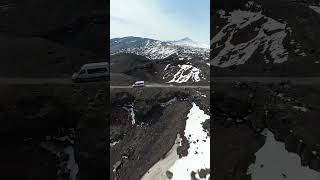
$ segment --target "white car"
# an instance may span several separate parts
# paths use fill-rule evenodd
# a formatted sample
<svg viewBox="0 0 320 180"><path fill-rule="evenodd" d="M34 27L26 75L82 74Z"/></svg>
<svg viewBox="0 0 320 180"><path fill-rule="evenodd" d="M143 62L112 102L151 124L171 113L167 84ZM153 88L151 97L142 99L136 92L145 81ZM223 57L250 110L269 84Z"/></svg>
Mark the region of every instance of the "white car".
<svg viewBox="0 0 320 180"><path fill-rule="evenodd" d="M80 82L92 80L108 80L109 74L109 64L106 62L102 62L100 63L96 63L84 64L79 71L79 72L73 74L72 77L72 81L75 82Z"/></svg>
<svg viewBox="0 0 320 180"><path fill-rule="evenodd" d="M144 81L137 81L131 86L136 87L144 87L145 85Z"/></svg>

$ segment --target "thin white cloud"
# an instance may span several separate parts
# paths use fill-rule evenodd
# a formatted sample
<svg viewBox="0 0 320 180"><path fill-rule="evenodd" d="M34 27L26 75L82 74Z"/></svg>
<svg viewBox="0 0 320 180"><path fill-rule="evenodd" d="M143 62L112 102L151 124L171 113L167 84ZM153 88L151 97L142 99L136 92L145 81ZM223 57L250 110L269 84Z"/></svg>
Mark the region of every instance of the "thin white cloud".
<svg viewBox="0 0 320 180"><path fill-rule="evenodd" d="M130 36L137 36L150 38L164 40L172 40L183 37L188 36L188 28L186 27L171 16L161 11L159 7L158 0L111 0L111 38L117 37Z"/></svg>

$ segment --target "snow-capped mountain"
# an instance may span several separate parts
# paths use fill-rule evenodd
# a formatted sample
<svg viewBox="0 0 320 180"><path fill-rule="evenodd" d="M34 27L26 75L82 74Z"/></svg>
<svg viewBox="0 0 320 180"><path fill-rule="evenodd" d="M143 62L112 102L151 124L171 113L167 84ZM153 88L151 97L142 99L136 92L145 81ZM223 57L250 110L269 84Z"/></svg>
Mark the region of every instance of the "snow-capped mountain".
<svg viewBox="0 0 320 180"><path fill-rule="evenodd" d="M116 38L110 39L110 48L111 54L124 53L131 53L144 56L150 59L163 59L173 54L177 54L180 58L187 58L198 57L200 61L209 59L209 48L204 48L203 45L188 38L184 38L180 40L174 41L163 41L145 38L128 36L130 37Z"/></svg>
<svg viewBox="0 0 320 180"><path fill-rule="evenodd" d="M211 59L210 64L215 67L223 68L236 65L257 64L266 64L271 65L288 64L299 63L302 61L306 63L314 64L319 62L315 56L317 54L316 50L319 45L319 24L314 22L319 22L320 18L320 5L301 1L288 1L284 0L278 2L281 3L274 8L274 1L235 1L233 6L220 4L216 12L216 32L211 40ZM293 13L296 18L293 18Z"/></svg>
<svg viewBox="0 0 320 180"><path fill-rule="evenodd" d="M117 73L119 78L117 81L121 81L120 78L128 77L126 79L143 79L147 81L165 83L204 83L209 82L210 73L209 58L210 53L208 48L203 48L195 47L197 43L189 38L185 38L177 41L162 41L137 37L126 37L122 38L117 38L111 39L111 73Z"/></svg>

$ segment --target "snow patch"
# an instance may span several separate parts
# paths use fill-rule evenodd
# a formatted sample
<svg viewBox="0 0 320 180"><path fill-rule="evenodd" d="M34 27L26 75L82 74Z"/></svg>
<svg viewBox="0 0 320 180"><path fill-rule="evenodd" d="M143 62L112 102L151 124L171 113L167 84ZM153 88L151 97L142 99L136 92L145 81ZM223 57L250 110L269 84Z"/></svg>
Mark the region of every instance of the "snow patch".
<svg viewBox="0 0 320 180"><path fill-rule="evenodd" d="M59 141L69 141L70 144L74 144L74 140L72 139L68 136L61 136L63 137L59 137L57 138L55 137L51 138Z"/></svg>
<svg viewBox="0 0 320 180"><path fill-rule="evenodd" d="M177 153L177 148L182 145L181 144L182 139L180 138L180 134L177 134L177 137L174 144L168 153L167 153L165 158L161 159L151 168L148 171L141 179L142 180L162 180L167 179L166 173L169 168L175 163L175 161L179 159L179 157Z"/></svg>
<svg viewBox="0 0 320 180"><path fill-rule="evenodd" d="M67 155L68 153L69 158L67 163L67 167L70 171L70 178L71 180L75 180L78 178L76 178L79 171L79 168L75 160L74 150L73 147L69 146L67 148L66 147L64 151Z"/></svg>
<svg viewBox="0 0 320 180"><path fill-rule="evenodd" d="M202 125L206 120L210 118L210 116L204 113L204 111L199 108L195 103L193 103L189 113L188 113L185 130L184 132L190 146L188 150L188 155L177 160L171 168L169 169L173 174L172 180L180 180L185 179L183 180L191 179L191 173L192 171L196 173L196 178L201 179L199 176L199 171L202 169L210 169L210 138L204 130ZM208 174L205 179L209 179L210 177Z"/></svg>
<svg viewBox="0 0 320 180"><path fill-rule="evenodd" d="M293 106L293 109L304 112L307 112L309 110L305 107L297 106Z"/></svg>
<svg viewBox="0 0 320 180"><path fill-rule="evenodd" d="M132 125L136 124L135 123L135 115L133 107L128 109L130 110L129 111L131 119Z"/></svg>
<svg viewBox="0 0 320 180"><path fill-rule="evenodd" d="M59 168L57 173L58 175L63 174L68 168L69 176L70 180L75 180L78 178L76 178L79 171L79 169L78 165L75 160L74 149L72 146L68 146L64 148L56 146L52 144L48 143L41 143L40 146L53 154L58 157L59 161L60 161ZM66 163L64 157L63 159L63 154L67 154L68 155L68 159Z"/></svg>
<svg viewBox="0 0 320 180"><path fill-rule="evenodd" d="M266 137L266 141L263 147L255 153L256 158L255 163L251 164L248 169L248 174L251 174L251 180L270 180L272 179L277 180L283 179L292 180L316 180L320 179L320 173L309 168L305 166L301 166L301 159L297 154L288 152L285 148L285 144L281 142L275 140L273 133L266 129L263 133Z"/></svg>
<svg viewBox="0 0 320 180"><path fill-rule="evenodd" d="M119 140L117 141L115 141L110 143L110 147L112 147L119 143L121 141Z"/></svg>
<svg viewBox="0 0 320 180"><path fill-rule="evenodd" d="M302 52L303 53L297 54L304 57L307 56L306 53Z"/></svg>
<svg viewBox="0 0 320 180"><path fill-rule="evenodd" d="M161 108L162 107L165 107L175 102L176 102L177 98L175 97L171 99L164 103L160 103Z"/></svg>
<svg viewBox="0 0 320 180"><path fill-rule="evenodd" d="M253 1L249 1L244 5L248 8L249 8L253 6L254 4L254 2Z"/></svg>
<svg viewBox="0 0 320 180"><path fill-rule="evenodd" d="M167 70L170 65L171 64L167 64L164 70L165 72Z"/></svg>

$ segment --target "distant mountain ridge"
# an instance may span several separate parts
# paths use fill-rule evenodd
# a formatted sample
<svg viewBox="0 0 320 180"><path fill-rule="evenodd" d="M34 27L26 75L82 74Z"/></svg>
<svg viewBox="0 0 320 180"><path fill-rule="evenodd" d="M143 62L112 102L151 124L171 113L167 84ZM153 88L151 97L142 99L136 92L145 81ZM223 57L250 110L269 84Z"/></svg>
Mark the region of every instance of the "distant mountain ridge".
<svg viewBox="0 0 320 180"><path fill-rule="evenodd" d="M174 41L163 41L152 39L139 37L128 36L128 37L116 38L110 39L110 48L111 54L126 53L131 53L144 56L150 59L163 59L168 57L173 54L177 54L179 57L186 58L190 58L197 57L202 60L209 60L209 48L204 48L204 45L193 40L189 38L184 38L180 40Z"/></svg>
<svg viewBox="0 0 320 180"><path fill-rule="evenodd" d="M186 46L198 48L202 48L209 49L210 47L211 46L198 42L193 40L188 37L185 37L185 38L175 41L168 41L168 42L173 44L175 45L182 46Z"/></svg>

